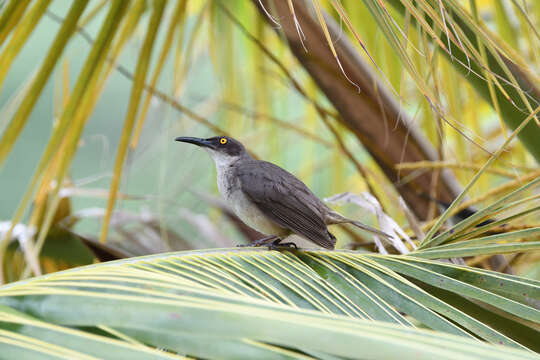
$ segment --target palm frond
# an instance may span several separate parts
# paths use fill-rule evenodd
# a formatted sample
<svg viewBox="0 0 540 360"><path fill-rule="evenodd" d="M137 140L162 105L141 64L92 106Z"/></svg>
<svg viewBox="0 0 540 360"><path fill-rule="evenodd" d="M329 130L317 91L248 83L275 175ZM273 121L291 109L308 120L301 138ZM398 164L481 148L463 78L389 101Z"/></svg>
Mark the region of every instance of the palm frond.
<svg viewBox="0 0 540 360"><path fill-rule="evenodd" d="M373 255L342 251L335 252L319 251L280 252L261 250L218 249L150 256L84 267L0 287L0 303L41 320L44 327L65 331L66 327L76 327L85 332L92 328L109 328L139 342L189 355L205 357L217 355L209 344L215 343L227 358L246 348L275 355L283 351L291 351L298 356L317 352L350 358L369 358L433 356L468 358L474 355L483 358L535 358L526 348L538 346L528 340L538 334L534 324L540 323L539 297L540 283L518 277L410 257ZM487 324L477 319L484 312L505 312L505 321L524 328L524 332L509 334L506 328ZM7 316L3 307L2 327L16 333L27 327L9 327L24 322L24 316ZM473 300L477 306L464 310L444 298L439 292L449 292L454 297ZM476 337L505 346L493 346L477 341ZM436 331L425 331L422 326ZM522 320L531 325L521 325Z"/></svg>

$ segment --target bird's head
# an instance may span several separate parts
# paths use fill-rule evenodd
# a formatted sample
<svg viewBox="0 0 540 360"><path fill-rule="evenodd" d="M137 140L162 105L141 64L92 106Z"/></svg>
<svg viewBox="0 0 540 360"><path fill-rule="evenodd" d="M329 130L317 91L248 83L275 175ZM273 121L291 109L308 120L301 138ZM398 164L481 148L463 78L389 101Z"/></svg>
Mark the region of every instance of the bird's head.
<svg viewBox="0 0 540 360"><path fill-rule="evenodd" d="M227 136L218 136L205 139L192 137L178 137L174 139L177 141L193 144L206 149L210 154L218 166L222 164L231 163L245 156L249 156L244 146L239 141Z"/></svg>

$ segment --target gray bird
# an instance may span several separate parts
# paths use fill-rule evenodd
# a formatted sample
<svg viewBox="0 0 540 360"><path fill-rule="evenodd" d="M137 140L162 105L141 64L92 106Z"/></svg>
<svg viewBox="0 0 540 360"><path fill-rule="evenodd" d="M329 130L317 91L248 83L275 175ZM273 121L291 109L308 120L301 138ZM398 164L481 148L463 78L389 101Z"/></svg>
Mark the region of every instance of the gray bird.
<svg viewBox="0 0 540 360"><path fill-rule="evenodd" d="M328 231L327 225L345 223L350 223L362 229L381 236L388 237L385 233L354 220L348 219L329 208L299 179L287 171L272 163L254 159L240 142L228 136L219 136L205 139L192 137L176 137L176 141L194 144L207 150L215 162L217 173L217 184L220 193L241 220L267 237L257 240L250 245L257 246L269 244L271 248L278 246L297 246L293 243L280 243L281 240L294 233L327 249L334 249L336 240L333 234Z"/></svg>

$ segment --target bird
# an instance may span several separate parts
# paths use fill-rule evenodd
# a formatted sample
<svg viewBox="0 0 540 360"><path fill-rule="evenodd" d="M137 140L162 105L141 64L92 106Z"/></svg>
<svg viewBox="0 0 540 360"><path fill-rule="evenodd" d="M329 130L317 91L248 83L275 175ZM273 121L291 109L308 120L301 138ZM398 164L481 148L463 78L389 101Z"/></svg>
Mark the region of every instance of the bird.
<svg viewBox="0 0 540 360"><path fill-rule="evenodd" d="M388 238L388 234L357 221L345 217L328 207L297 177L280 167L270 162L255 159L238 140L228 136L217 136L209 138L176 137L175 141L196 145L206 150L214 161L217 172L217 184L219 192L238 217L248 225L266 236L245 246L259 246L266 245L271 249L282 247L298 248L294 242L281 242L290 235L296 234L326 249L335 249L336 238L328 229L327 225L349 223L374 234Z"/></svg>

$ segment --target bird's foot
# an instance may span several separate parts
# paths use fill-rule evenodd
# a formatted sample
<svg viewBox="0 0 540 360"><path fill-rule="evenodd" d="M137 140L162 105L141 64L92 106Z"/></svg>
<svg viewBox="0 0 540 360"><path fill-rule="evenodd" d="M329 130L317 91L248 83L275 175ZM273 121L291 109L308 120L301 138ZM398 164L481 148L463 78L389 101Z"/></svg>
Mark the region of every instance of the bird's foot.
<svg viewBox="0 0 540 360"><path fill-rule="evenodd" d="M298 246L294 243L292 242L289 242L285 243L279 243L278 245L282 247L293 248L297 250L298 250Z"/></svg>
<svg viewBox="0 0 540 360"><path fill-rule="evenodd" d="M279 242L280 240L281 239L277 236L273 235L271 236L263 237L263 238L255 240L254 242L247 244L240 244L236 246L238 247L256 247L261 246L273 241L274 242Z"/></svg>
<svg viewBox="0 0 540 360"><path fill-rule="evenodd" d="M281 239L277 239L269 245L268 244L268 249L271 250L278 250L276 251L287 249L293 249L293 247L296 251L298 248L296 244L292 242L282 243L280 243Z"/></svg>

